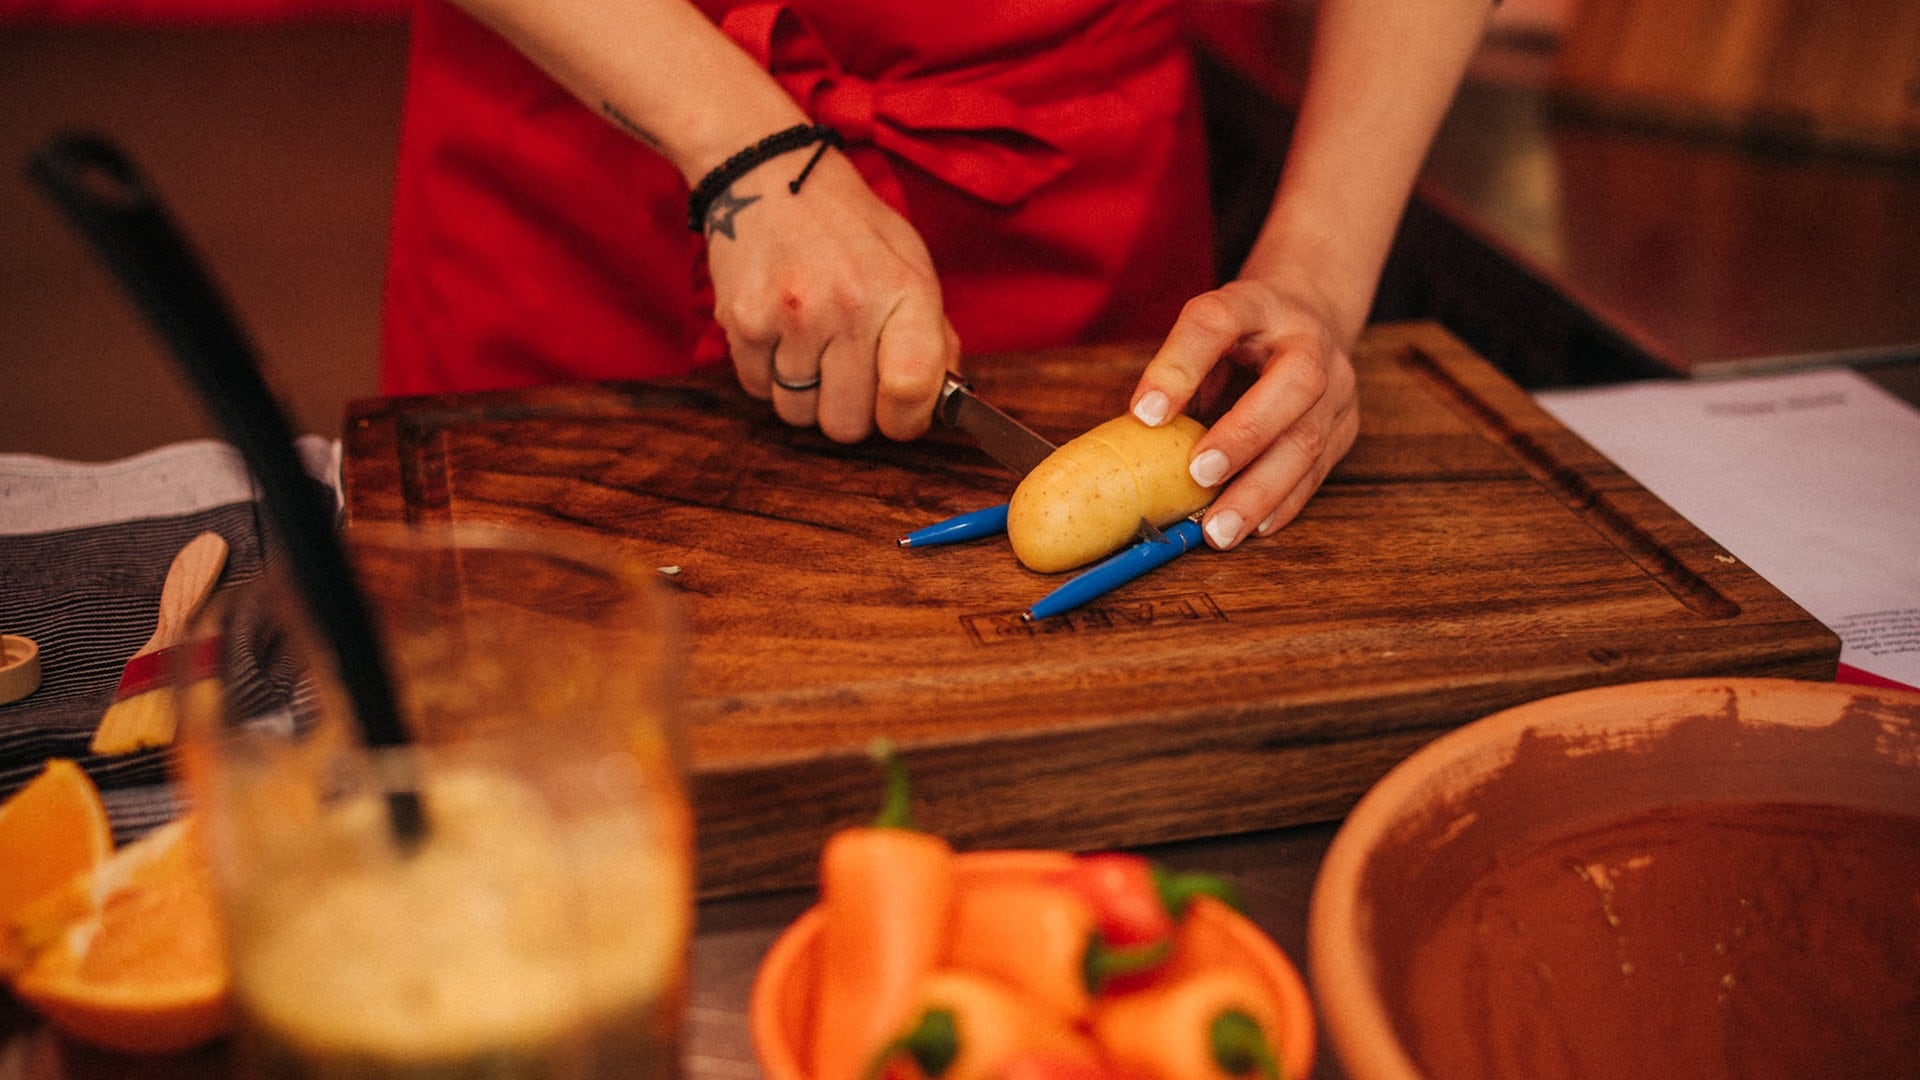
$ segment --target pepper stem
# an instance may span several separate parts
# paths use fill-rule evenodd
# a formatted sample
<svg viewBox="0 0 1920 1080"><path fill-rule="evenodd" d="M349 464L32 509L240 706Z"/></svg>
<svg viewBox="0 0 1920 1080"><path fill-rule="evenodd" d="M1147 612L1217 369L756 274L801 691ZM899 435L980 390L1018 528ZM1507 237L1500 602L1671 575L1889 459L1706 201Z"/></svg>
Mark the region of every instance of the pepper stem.
<svg viewBox="0 0 1920 1080"><path fill-rule="evenodd" d="M1209 895L1237 910L1241 907L1237 892L1231 881L1221 876L1198 872L1172 872L1154 863L1150 868L1155 888L1166 911L1176 920L1182 917L1188 904L1197 896Z"/></svg>
<svg viewBox="0 0 1920 1080"><path fill-rule="evenodd" d="M1116 946L1107 944L1096 931L1092 936L1083 957L1083 981L1089 993L1098 994L1110 980L1154 969L1168 960L1173 952L1173 940L1168 938L1131 946Z"/></svg>
<svg viewBox="0 0 1920 1080"><path fill-rule="evenodd" d="M1264 1080L1283 1080L1281 1067L1257 1021L1243 1011L1230 1009L1217 1016L1209 1027L1209 1047L1215 1063L1228 1075L1243 1076L1257 1068Z"/></svg>
<svg viewBox="0 0 1920 1080"><path fill-rule="evenodd" d="M936 1080L948 1071L959 1054L957 1026L953 1010L946 1008L929 1008L923 1012L914 1026L881 1048L869 1064L862 1080L879 1080L895 1057L903 1053L909 1056L923 1074Z"/></svg>
<svg viewBox="0 0 1920 1080"><path fill-rule="evenodd" d="M890 741L884 738L876 738L869 745L868 754L886 770L886 784L883 805L872 825L877 828L914 829L915 825L912 810L909 777L904 765Z"/></svg>

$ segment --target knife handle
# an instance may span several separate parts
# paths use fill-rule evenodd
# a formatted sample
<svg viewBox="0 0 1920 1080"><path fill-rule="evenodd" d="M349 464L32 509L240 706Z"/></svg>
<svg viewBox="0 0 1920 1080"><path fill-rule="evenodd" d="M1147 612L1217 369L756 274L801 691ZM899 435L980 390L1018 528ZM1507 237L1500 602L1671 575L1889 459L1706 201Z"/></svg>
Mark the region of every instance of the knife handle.
<svg viewBox="0 0 1920 1080"><path fill-rule="evenodd" d="M971 390L970 384L956 372L950 370L945 372L943 384L936 402L934 414L938 422L943 426L949 428L956 428L952 412L952 402L956 394Z"/></svg>

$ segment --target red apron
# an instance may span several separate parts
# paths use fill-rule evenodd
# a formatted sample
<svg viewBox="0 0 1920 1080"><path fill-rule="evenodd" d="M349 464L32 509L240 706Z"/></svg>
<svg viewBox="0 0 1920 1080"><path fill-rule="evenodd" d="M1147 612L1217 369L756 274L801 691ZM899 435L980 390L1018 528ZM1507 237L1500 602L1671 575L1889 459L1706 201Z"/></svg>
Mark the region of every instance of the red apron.
<svg viewBox="0 0 1920 1080"><path fill-rule="evenodd" d="M1174 0L1060 0L1039 4L968 0L925 6L890 0L797 0L784 4L704 0L701 5L815 117L844 134L847 154L878 193L920 229L940 274L948 314L969 354L1103 340L1148 339L1164 334L1186 299L1210 285L1212 242L1198 99L1178 5ZM501 39L441 0L421 0L415 11L383 315L382 391L420 393L678 374L725 358L704 273L704 240L685 228L686 183L669 164L573 98Z"/></svg>

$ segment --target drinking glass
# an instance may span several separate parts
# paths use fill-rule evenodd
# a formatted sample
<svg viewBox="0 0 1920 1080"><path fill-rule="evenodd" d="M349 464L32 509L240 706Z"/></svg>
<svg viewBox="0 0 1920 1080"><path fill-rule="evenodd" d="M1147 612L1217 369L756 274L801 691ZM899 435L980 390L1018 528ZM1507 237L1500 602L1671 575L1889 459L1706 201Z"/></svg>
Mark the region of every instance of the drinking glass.
<svg viewBox="0 0 1920 1080"><path fill-rule="evenodd" d="M242 1069L259 1078L674 1078L677 1074L692 908L691 828L676 710L683 638L667 591L617 543L532 527L357 526L346 531L349 552L376 616L410 745L373 749L360 737L334 669L285 579L274 573L222 592L195 627L203 660L181 676L183 786L204 829L225 916ZM417 839L396 826L395 799L419 796L426 824Z"/></svg>

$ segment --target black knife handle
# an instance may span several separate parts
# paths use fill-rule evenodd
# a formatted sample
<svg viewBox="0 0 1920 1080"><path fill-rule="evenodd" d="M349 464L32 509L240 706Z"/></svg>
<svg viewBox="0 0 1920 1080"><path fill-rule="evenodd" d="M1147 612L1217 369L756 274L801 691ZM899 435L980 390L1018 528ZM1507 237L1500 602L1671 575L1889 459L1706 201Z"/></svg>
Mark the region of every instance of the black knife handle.
<svg viewBox="0 0 1920 1080"><path fill-rule="evenodd" d="M957 427L952 413L953 402L957 394L971 390L970 383L955 372L950 370L945 373L943 385L936 403L935 414L937 420L944 426L950 429Z"/></svg>

